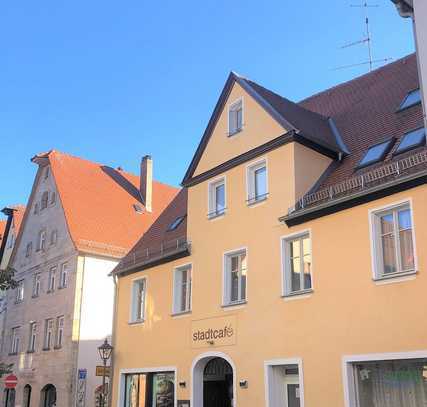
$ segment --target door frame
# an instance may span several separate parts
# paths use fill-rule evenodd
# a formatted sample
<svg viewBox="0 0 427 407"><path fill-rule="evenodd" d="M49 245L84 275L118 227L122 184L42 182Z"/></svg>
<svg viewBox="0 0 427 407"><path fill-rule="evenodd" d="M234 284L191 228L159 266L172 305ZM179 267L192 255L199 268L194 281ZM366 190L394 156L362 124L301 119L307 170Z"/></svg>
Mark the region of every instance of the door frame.
<svg viewBox="0 0 427 407"><path fill-rule="evenodd" d="M236 368L234 363L232 359L227 355L221 352L207 352L197 356L193 360L191 368L191 395L190 393L191 406L203 407L203 389L204 369L209 361L215 358L221 358L228 362L232 368L233 374L233 407L237 407L237 399Z"/></svg>

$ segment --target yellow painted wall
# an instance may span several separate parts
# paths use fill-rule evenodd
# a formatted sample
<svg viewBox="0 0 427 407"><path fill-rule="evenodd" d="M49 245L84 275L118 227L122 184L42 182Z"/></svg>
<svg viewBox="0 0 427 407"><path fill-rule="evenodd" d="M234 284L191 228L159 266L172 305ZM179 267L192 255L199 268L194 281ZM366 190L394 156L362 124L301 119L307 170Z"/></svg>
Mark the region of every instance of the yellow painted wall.
<svg viewBox="0 0 427 407"><path fill-rule="evenodd" d="M224 162L256 147L264 144L285 133L287 131L280 125L248 94L239 84L235 83L229 95L228 101L219 117L210 139L207 145L204 153L194 173L195 176L206 171L211 169ZM243 97L243 130L235 135L228 137L228 106L240 98Z"/></svg>

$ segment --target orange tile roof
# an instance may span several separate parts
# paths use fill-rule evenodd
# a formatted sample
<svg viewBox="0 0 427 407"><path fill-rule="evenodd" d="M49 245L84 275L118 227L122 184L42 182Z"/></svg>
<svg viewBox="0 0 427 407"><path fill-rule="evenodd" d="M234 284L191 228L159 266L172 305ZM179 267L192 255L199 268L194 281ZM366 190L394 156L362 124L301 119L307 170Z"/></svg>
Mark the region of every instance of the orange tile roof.
<svg viewBox="0 0 427 407"><path fill-rule="evenodd" d="M144 208L139 191L140 177L124 171L52 150L53 151L35 156L33 161L48 159L51 167L70 233L76 247L80 251L116 257L122 257L151 225L179 191L176 188L153 180L153 211L140 213L136 211L133 205L137 204Z"/></svg>

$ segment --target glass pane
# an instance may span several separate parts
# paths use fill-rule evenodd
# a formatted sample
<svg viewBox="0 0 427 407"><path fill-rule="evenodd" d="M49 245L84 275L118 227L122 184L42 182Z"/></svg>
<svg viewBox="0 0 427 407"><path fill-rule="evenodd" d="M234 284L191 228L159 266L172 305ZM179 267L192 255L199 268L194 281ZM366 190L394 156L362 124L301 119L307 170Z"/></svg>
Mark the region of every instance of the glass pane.
<svg viewBox="0 0 427 407"><path fill-rule="evenodd" d="M246 273L247 272L243 271L241 277L241 298L240 296L239 300L245 300L246 298Z"/></svg>
<svg viewBox="0 0 427 407"><path fill-rule="evenodd" d="M408 94L405 98L400 107L400 109L403 109L413 105L421 102L421 96L420 89L416 89Z"/></svg>
<svg viewBox="0 0 427 407"><path fill-rule="evenodd" d="M419 146L425 142L425 130L426 129L422 128L413 131L409 133L405 134L401 140L396 152L401 152L407 149L408 149Z"/></svg>
<svg viewBox="0 0 427 407"><path fill-rule="evenodd" d="M291 258L299 257L300 255L300 244L301 244L300 240L295 240L291 242L290 243L290 254Z"/></svg>
<svg viewBox="0 0 427 407"><path fill-rule="evenodd" d="M264 196L267 192L266 168L267 167L261 167L263 168L256 169L254 174L255 182L255 198Z"/></svg>
<svg viewBox="0 0 427 407"><path fill-rule="evenodd" d="M300 261L299 257L291 260L291 291L298 291L301 289L300 282L300 271L301 273L300 266Z"/></svg>
<svg viewBox="0 0 427 407"><path fill-rule="evenodd" d="M412 238L412 229L408 229L400 232L400 251L402 267L402 271L406 270L410 270L414 269L414 254Z"/></svg>
<svg viewBox="0 0 427 407"><path fill-rule="evenodd" d="M304 270L304 289L310 289L311 287L311 255L305 255L303 259L304 259L304 264L303 262Z"/></svg>
<svg viewBox="0 0 427 407"><path fill-rule="evenodd" d="M187 300L187 289L186 276L184 282L184 277L183 277L181 295L181 307L180 309L181 311L185 311L187 306L186 304ZM183 272L183 276L187 274L186 273L186 272Z"/></svg>
<svg viewBox="0 0 427 407"><path fill-rule="evenodd" d="M239 268L239 256L232 256L231 259L231 271L233 272L237 272Z"/></svg>
<svg viewBox="0 0 427 407"><path fill-rule="evenodd" d="M157 373L153 375L153 398L152 407L174 407L174 373Z"/></svg>
<svg viewBox="0 0 427 407"><path fill-rule="evenodd" d="M229 112L229 131L230 133L234 133L236 131L237 127L237 118L236 111L230 109Z"/></svg>
<svg viewBox="0 0 427 407"><path fill-rule="evenodd" d="M387 235L382 237L383 258L384 268L383 272L386 274L389 273L393 273L397 271L395 251L395 240L393 235Z"/></svg>
<svg viewBox="0 0 427 407"><path fill-rule="evenodd" d="M413 360L405 360L385 361L358 363L355 367L355 378L357 382L356 389L360 407L374 407L378 406L391 407L421 407L426 405L427 401L427 359L415 359Z"/></svg>
<svg viewBox="0 0 427 407"><path fill-rule="evenodd" d="M394 229L393 224L393 214L386 214L388 215L381 216L381 234L385 234L392 233Z"/></svg>
<svg viewBox="0 0 427 407"><path fill-rule="evenodd" d="M303 255L309 255L310 253L310 237L309 239L308 237L303 239Z"/></svg>
<svg viewBox="0 0 427 407"><path fill-rule="evenodd" d="M239 281L238 273L236 272L232 272L231 275L231 292L230 299L233 303L233 301L237 301L239 300L238 295L238 287Z"/></svg>
<svg viewBox="0 0 427 407"><path fill-rule="evenodd" d="M237 130L242 128L242 108L240 107L236 112L236 120Z"/></svg>
<svg viewBox="0 0 427 407"><path fill-rule="evenodd" d="M215 208L216 212L223 212L225 208L225 188L224 184L222 184L215 187L215 197L216 201L215 204Z"/></svg>
<svg viewBox="0 0 427 407"><path fill-rule="evenodd" d="M410 210L408 209L404 210L402 210L398 212L398 216L399 228L402 229L407 229L411 228L411 219Z"/></svg>
<svg viewBox="0 0 427 407"><path fill-rule="evenodd" d="M359 166L367 165L368 164L373 163L381 159L389 146L390 146L391 142L390 140L389 140L385 142L374 146L368 149L368 150L362 159L359 163Z"/></svg>

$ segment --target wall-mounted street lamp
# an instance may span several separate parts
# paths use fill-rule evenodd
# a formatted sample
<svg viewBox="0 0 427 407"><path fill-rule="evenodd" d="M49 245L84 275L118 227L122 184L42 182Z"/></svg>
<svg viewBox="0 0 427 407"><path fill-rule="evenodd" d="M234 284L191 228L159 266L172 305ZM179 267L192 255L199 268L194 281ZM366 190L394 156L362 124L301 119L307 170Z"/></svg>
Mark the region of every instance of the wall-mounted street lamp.
<svg viewBox="0 0 427 407"><path fill-rule="evenodd" d="M106 383L106 372L107 362L110 358L113 350L113 347L108 343L107 339L107 337L102 345L98 347L99 355L103 362L103 368L104 366L103 373L102 391L101 394L101 402L100 406L105 407L106 395L105 387Z"/></svg>

